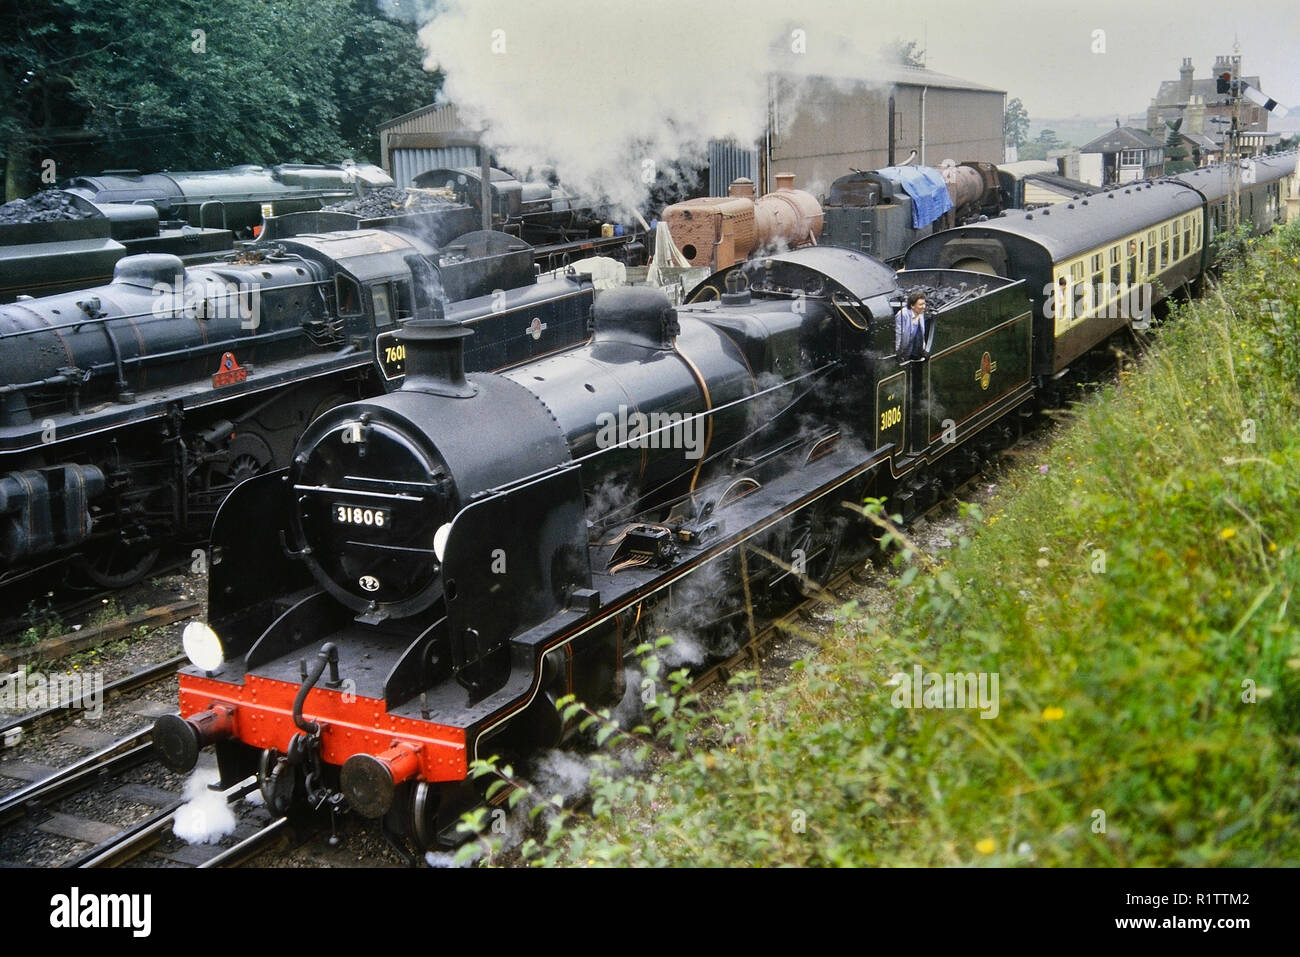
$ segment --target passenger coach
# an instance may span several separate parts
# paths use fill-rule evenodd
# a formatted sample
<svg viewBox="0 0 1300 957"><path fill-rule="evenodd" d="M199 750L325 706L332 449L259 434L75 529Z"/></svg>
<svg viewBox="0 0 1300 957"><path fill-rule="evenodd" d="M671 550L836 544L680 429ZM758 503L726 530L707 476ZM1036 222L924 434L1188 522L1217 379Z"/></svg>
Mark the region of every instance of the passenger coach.
<svg viewBox="0 0 1300 957"><path fill-rule="evenodd" d="M1034 375L1052 377L1064 371L1070 363L1131 321L1148 317L1152 306L1178 288L1196 282L1214 261L1213 238L1225 228L1231 184L1228 167L1220 165L1153 182L1135 184L1030 212L1005 215L985 223L956 228L920 240L909 249L904 262L907 269L954 268L1024 279L1034 308L1035 326ZM1286 197L1296 172L1296 152L1256 158L1242 166L1241 216L1258 234L1285 220Z"/></svg>

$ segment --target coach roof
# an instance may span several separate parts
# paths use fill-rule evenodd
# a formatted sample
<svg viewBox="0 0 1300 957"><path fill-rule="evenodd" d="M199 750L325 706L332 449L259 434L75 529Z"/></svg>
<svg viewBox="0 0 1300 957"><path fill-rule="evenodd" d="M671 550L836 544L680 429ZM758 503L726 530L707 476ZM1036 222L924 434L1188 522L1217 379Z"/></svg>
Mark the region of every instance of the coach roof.
<svg viewBox="0 0 1300 957"><path fill-rule="evenodd" d="M1060 203L1030 212L1014 211L986 222L945 231L919 241L913 248L925 246L937 247L960 238L1013 237L1039 246L1049 253L1053 262L1060 262L1114 240L1140 231L1160 221L1197 208L1202 200L1197 192L1180 183L1158 182L1122 186L1084 198Z"/></svg>

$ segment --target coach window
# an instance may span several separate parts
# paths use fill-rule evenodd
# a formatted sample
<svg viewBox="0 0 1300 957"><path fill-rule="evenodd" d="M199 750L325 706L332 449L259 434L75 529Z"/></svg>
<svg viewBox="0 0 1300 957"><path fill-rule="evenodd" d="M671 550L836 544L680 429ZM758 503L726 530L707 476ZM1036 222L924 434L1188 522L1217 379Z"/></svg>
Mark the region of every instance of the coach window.
<svg viewBox="0 0 1300 957"><path fill-rule="evenodd" d="M1169 225L1160 226L1160 240L1161 238L1159 261L1162 270L1169 264Z"/></svg>
<svg viewBox="0 0 1300 957"><path fill-rule="evenodd" d="M1173 227L1172 246L1172 260L1176 261L1181 257L1180 244L1181 235L1178 228L1178 224L1176 222Z"/></svg>
<svg viewBox="0 0 1300 957"><path fill-rule="evenodd" d="M1109 252L1110 264L1110 283L1114 286L1119 286L1121 281L1120 254L1120 247L1116 245L1111 247Z"/></svg>
<svg viewBox="0 0 1300 957"><path fill-rule="evenodd" d="M1157 249L1156 247L1157 239L1155 231L1149 231L1147 238L1147 275L1152 277L1157 271Z"/></svg>
<svg viewBox="0 0 1300 957"><path fill-rule="evenodd" d="M1138 244L1136 240L1129 240L1127 246L1127 284L1131 286L1136 283Z"/></svg>
<svg viewBox="0 0 1300 957"><path fill-rule="evenodd" d="M1079 313L1087 309L1085 296L1087 291L1083 289L1084 279L1084 265L1081 260L1070 264L1070 294L1073 300L1071 306L1071 318L1075 319L1080 318Z"/></svg>
<svg viewBox="0 0 1300 957"><path fill-rule="evenodd" d="M379 327L390 326L393 322L390 288L386 282L372 286L371 291L373 301L375 325Z"/></svg>
<svg viewBox="0 0 1300 957"><path fill-rule="evenodd" d="M356 281L342 274L337 274L336 279L336 296L338 313L342 316L358 316L362 314L360 289Z"/></svg>
<svg viewBox="0 0 1300 957"><path fill-rule="evenodd" d="M1183 219L1184 241L1184 253L1190 253L1192 249L1192 218L1188 216Z"/></svg>

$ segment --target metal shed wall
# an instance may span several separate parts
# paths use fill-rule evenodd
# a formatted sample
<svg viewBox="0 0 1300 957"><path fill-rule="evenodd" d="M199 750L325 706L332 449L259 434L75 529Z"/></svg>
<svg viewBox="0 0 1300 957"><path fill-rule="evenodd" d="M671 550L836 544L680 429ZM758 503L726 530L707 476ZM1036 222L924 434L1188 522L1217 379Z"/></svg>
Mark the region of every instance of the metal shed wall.
<svg viewBox="0 0 1300 957"><path fill-rule="evenodd" d="M459 146L438 148L400 148L392 150L391 155L392 169L391 174L397 186L403 188L409 187L417 175L429 170L443 168L478 167L479 163L478 151L475 147Z"/></svg>
<svg viewBox="0 0 1300 957"><path fill-rule="evenodd" d="M758 183L759 155L757 149L751 147L747 148L733 141L724 141L712 140L709 144L709 196L714 197L727 197L730 184L737 178L746 177Z"/></svg>
<svg viewBox="0 0 1300 957"><path fill-rule="evenodd" d="M466 128L454 104L430 105L379 125L379 134L382 165L399 187L408 187L415 176L430 169L446 167L478 166L479 159L476 147L477 132Z"/></svg>
<svg viewBox="0 0 1300 957"><path fill-rule="evenodd" d="M794 172L797 186L823 198L831 182L853 169L875 169L888 165L889 118L888 99L892 89L895 99L895 161L902 164L915 149L918 162L937 166L944 158L1002 163L1004 159L1003 128L1004 92L993 90L958 89L902 84L873 86L841 80L816 78L804 81L796 109L778 108L773 123L771 172ZM922 128L922 97L924 90L924 132Z"/></svg>

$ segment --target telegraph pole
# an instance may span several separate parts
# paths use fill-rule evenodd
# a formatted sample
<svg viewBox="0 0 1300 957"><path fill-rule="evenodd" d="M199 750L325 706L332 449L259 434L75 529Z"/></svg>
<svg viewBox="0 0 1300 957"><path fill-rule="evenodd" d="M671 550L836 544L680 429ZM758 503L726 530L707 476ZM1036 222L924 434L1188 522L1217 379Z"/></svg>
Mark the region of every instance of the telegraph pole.
<svg viewBox="0 0 1300 957"><path fill-rule="evenodd" d="M1240 129L1242 90L1241 81L1241 59L1238 45L1234 43L1234 55L1231 62L1231 79L1229 85L1229 102L1231 109L1231 120L1225 152L1225 158L1229 165L1230 198L1228 206L1227 227L1229 236L1233 236L1240 222L1241 159L1240 146Z"/></svg>

